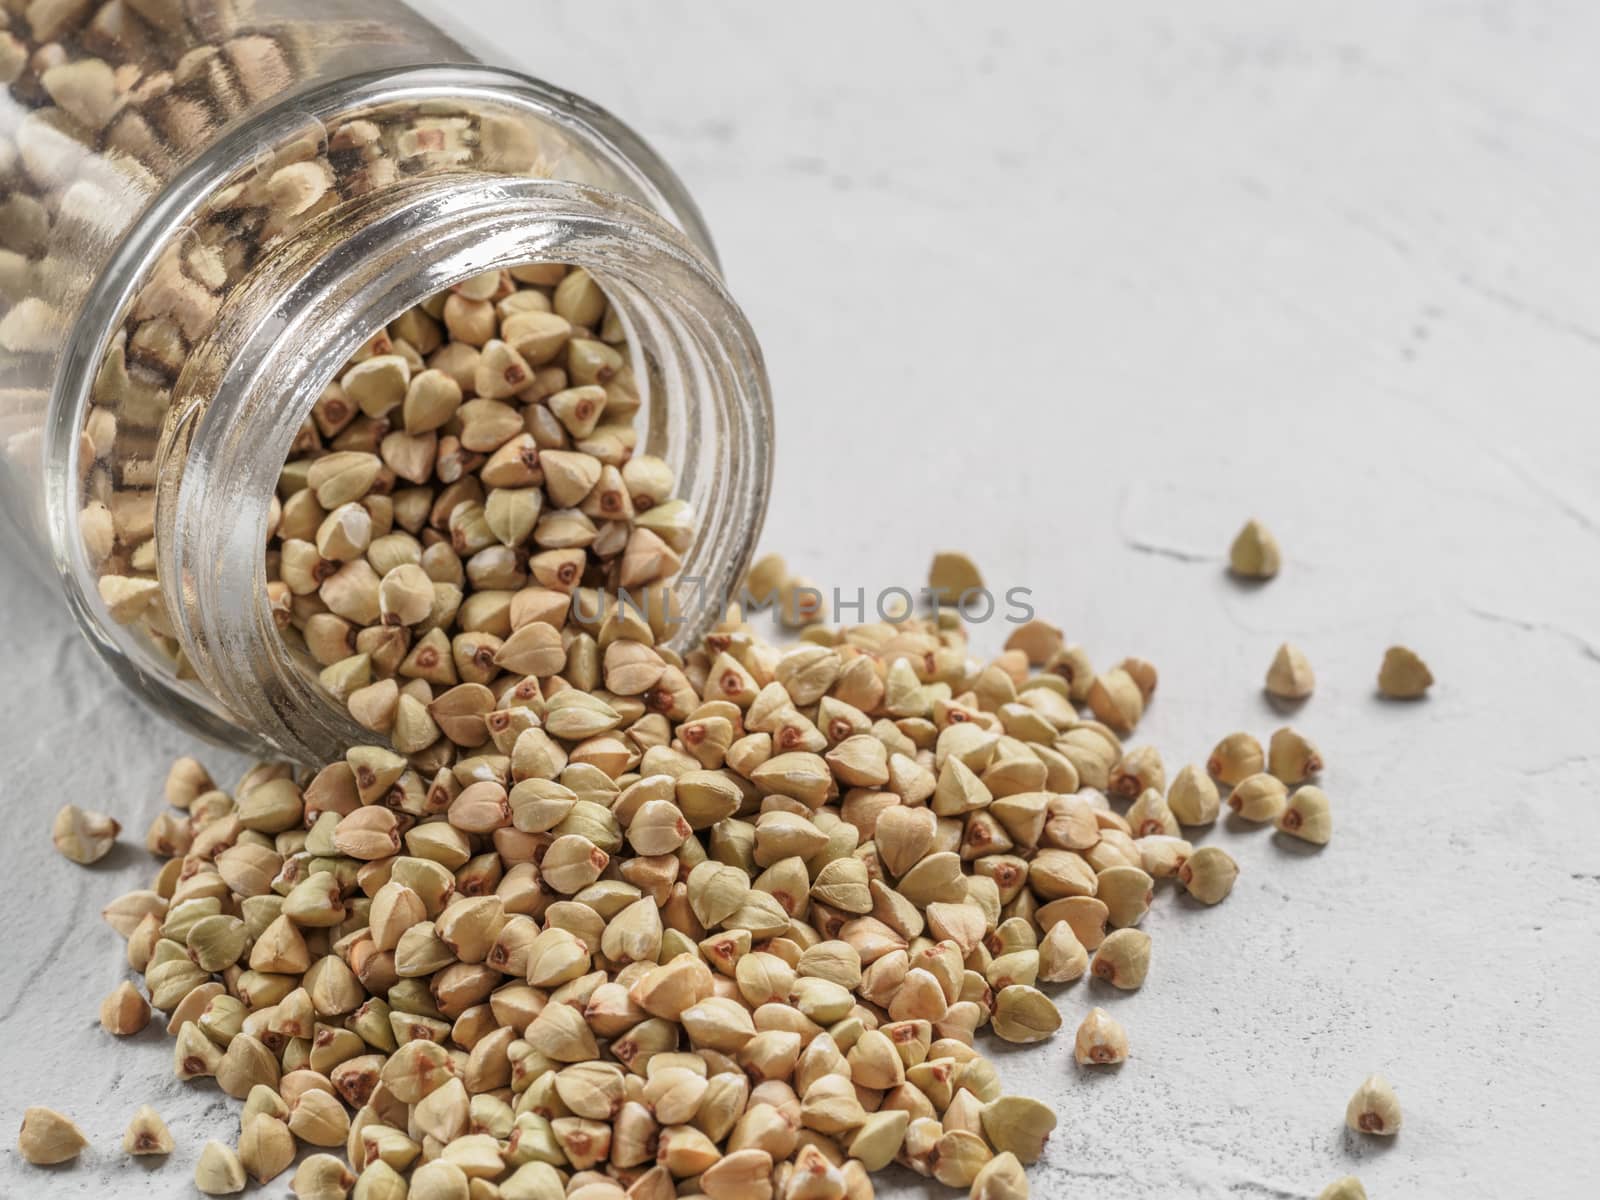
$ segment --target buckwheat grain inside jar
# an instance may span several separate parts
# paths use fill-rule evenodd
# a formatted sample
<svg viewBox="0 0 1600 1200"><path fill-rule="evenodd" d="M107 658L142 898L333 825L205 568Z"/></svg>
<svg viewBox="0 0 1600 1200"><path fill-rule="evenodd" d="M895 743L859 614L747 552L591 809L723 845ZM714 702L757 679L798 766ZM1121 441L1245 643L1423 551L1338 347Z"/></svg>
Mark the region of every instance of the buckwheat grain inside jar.
<svg viewBox="0 0 1600 1200"><path fill-rule="evenodd" d="M269 542L281 514L278 488L286 460L330 449L311 414L351 361L400 336L392 323L497 270L540 284L580 270L598 282L606 300L604 326L582 333L619 351L628 365L605 381L603 459L613 466L644 452L665 459L697 524L681 560L677 642L703 633L743 571L762 521L770 470L771 407L760 352L746 320L721 283L711 242L691 201L667 167L628 128L582 99L521 75L482 65L400 3L368 0L0 0L0 477L7 513L55 568L81 625L116 672L143 697L212 739L322 762L353 740L372 740L319 685L292 612L269 594ZM549 395L548 381L512 399L532 415ZM559 264L551 277L525 264ZM615 580L599 563L592 579Z"/></svg>

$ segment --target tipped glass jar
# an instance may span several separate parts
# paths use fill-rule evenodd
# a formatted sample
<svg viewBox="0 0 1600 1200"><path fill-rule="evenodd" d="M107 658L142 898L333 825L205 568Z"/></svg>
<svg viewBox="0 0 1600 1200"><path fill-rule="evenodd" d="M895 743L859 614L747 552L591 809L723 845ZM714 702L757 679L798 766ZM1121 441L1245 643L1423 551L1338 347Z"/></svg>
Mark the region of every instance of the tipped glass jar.
<svg viewBox="0 0 1600 1200"><path fill-rule="evenodd" d="M376 334L445 291L524 263L559 263L598 282L613 315L608 335L630 365L613 381L634 432L610 453L664 458L698 526L682 562L674 640L690 642L714 619L745 567L763 518L770 471L771 409L760 351L743 315L722 284L708 233L678 180L635 134L586 101L521 75L481 65L402 4L352 0L173 3L121 0L97 6L0 0L0 429L6 509L55 569L79 622L117 674L149 701L216 741L323 762L353 740L377 740L322 689L302 645L280 633L267 556L285 460L304 453L316 401Z"/></svg>

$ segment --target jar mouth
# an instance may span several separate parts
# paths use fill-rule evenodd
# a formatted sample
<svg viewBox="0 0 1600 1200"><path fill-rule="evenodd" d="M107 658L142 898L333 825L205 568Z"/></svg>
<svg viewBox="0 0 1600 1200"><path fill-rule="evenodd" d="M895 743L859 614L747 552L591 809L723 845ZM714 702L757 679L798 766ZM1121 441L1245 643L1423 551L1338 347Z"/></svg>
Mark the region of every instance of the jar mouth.
<svg viewBox="0 0 1600 1200"><path fill-rule="evenodd" d="M162 591L180 642L201 681L226 708L284 752L307 761L327 761L352 743L375 740L328 697L280 635L269 603L266 555L271 501L292 444L318 397L373 332L437 292L487 272L536 261L587 269L622 316L635 357L646 366L647 451L667 457L701 521L679 572L682 613L670 645L692 646L722 614L748 563L764 515L770 479L771 409L764 367L754 334L708 262L669 224L621 196L567 183L467 176L427 180L333 211L324 227L308 229L235 294L238 301L194 351L181 377L161 450L157 505Z"/></svg>
<svg viewBox="0 0 1600 1200"><path fill-rule="evenodd" d="M472 65L411 68L350 77L301 92L242 122L165 186L111 257L69 333L49 407L44 487L53 555L70 605L90 640L126 686L203 737L235 747L313 757L284 730L305 720L304 698L277 697L283 713L264 726L217 693L214 675L193 659L205 631L191 621L182 638L164 631L161 651L113 619L95 589L100 576L77 525L90 462L80 450L98 374L115 334L163 257L180 248L217 197L283 148L310 138L314 143L353 118L383 111L424 111L441 101L538 127L542 155L536 163L485 161L401 180L315 219L336 226L340 214L410 213L410 232L390 218L382 236L366 235L366 251L405 245L408 256L384 275L384 298L403 309L403 298L453 283L483 267L447 269L430 221L497 224L497 244L513 241L506 228L519 221L561 222L598 216L600 225L569 229L577 253L586 245L609 260L593 272L642 330L659 329L667 360L681 365L650 413L650 451L666 440L670 458L701 460L707 453L685 439L721 437L727 428L738 445L717 450L734 474L761 483L732 489L752 543L764 508L771 413L760 355L740 314L717 282L716 258L700 215L674 175L638 136L609 114L578 97L512 72ZM255 301L235 301L237 290L225 294L224 316L266 303L278 334L294 329L303 373L278 365L281 381L312 390L277 394L276 403L298 409L313 403L311 359L332 378L336 349L393 317L376 294L338 310L344 325L313 328L277 303L296 283L280 271L275 293L257 288ZM712 325L685 319L668 295L623 280L620 244L633 237L689 280L715 316ZM213 474L232 452L217 424L175 404L160 441L217 448ZM156 545L166 624L178 624L214 564L202 563L194 580L178 574L167 547ZM740 410L714 415L721 403L674 390L699 386L707 374L690 359L707 348L737 367L724 381L736 389ZM372 276L349 250L325 243L316 261L300 261L302 271L318 270L327 296ZM183 373L220 379L219 336L198 340ZM245 280L263 272L301 240L309 225L265 257ZM226 345L256 349L273 338L265 328L255 341L235 327ZM201 469L186 479L219 495L228 489ZM225 598L235 610L255 604L259 589ZM582 180L587 187L532 182L529 174ZM456 238L452 258L458 266L475 255ZM189 500L164 480L168 509ZM239 504L236 524L256 521L255 507ZM517 259L562 257L558 252L517 250ZM351 240L362 233L359 219L338 225ZM238 681L259 709L259 682ZM725 554L741 559L750 547L737 539ZM667 391L681 402L661 408ZM317 710L338 711L319 696ZM714 536L707 527L696 552ZM709 519L716 501L700 504Z"/></svg>

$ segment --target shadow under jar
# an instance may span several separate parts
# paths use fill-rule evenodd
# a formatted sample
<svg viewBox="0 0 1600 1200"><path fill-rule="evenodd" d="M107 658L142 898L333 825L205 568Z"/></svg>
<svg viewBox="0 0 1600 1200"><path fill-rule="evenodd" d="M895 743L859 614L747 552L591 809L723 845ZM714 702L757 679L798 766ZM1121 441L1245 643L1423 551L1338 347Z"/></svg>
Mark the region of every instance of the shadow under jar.
<svg viewBox="0 0 1600 1200"><path fill-rule="evenodd" d="M437 294L498 269L549 262L587 271L603 289L620 329L636 441L624 450L665 458L698 525L683 558L670 643L691 645L717 617L745 568L763 519L770 476L771 406L759 345L721 281L709 237L679 181L634 133L584 100L517 74L481 65L403 5L362 0L266 0L247 2L0 0L0 458L7 513L55 567L78 621L117 674L146 700L214 741L321 763L356 741L380 741L322 689L303 647L279 631L266 555L284 463L300 449L316 401L377 332Z"/></svg>

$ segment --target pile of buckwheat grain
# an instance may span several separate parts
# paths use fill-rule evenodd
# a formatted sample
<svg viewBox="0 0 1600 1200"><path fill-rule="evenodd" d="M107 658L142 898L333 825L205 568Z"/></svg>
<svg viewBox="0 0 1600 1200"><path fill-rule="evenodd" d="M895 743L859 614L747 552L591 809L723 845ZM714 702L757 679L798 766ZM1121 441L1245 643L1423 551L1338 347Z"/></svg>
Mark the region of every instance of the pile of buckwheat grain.
<svg viewBox="0 0 1600 1200"><path fill-rule="evenodd" d="M120 897L104 910L148 996L124 981L101 1005L101 1025L123 1037L145 1028L154 1007L175 1039L174 1070L244 1101L236 1144L206 1143L194 1174L202 1192L223 1196L293 1171L291 1190L303 1200L858 1200L873 1194L870 1174L896 1162L974 1199L1011 1200L1029 1194L1024 1167L1038 1159L1057 1117L1044 1103L1008 1094L979 1045L991 1034L1009 1043L1049 1041L1064 1023L1055 995L1087 974L1115 991L1145 984L1152 963L1152 939L1138 927L1167 881L1212 905L1227 896L1238 872L1231 856L1183 836L1217 820L1224 800L1242 818L1316 843L1329 839L1326 795L1308 782L1324 768L1318 749L1293 728L1223 737L1206 761L1172 773L1153 745L1125 745L1156 689L1157 672L1138 658L1097 672L1082 648L1039 620L1020 627L997 658L977 661L953 611L831 630L804 613L798 644L780 649L760 636L735 608L700 644L682 655L663 642L644 613L614 602L596 624L543 596L530 622L550 630L548 654L492 665L481 709L402 685L439 733L410 752L368 745L301 777L289 765L262 763L224 793L187 757L174 764L147 846L167 860L148 889ZM18 1144L28 1162L70 1161L87 1144L68 1118L29 1109ZM1129 1038L1105 1008L1086 1005L1071 1054L1085 1070L1124 1062ZM64 855L91 863L111 847L120 827L109 817L68 806L53 827ZM1401 1116L1391 1088L1370 1078L1350 1103L1351 1128L1392 1134ZM160 1115L142 1107L126 1133L127 1154L168 1154L175 1144ZM1312 686L1309 663L1286 646L1268 674L1303 695ZM618 580L618 566L586 547L569 600L586 574L597 591ZM792 591L797 581L771 556L756 568L752 594ZM977 576L970 563L937 563L929 585L941 595ZM531 579L508 591L506 613L556 589ZM375 568L380 618L352 636L397 628L382 620L384 579ZM1329 1198L1364 1196L1353 1179L1329 1185ZM393 683L405 656L368 669Z"/></svg>

